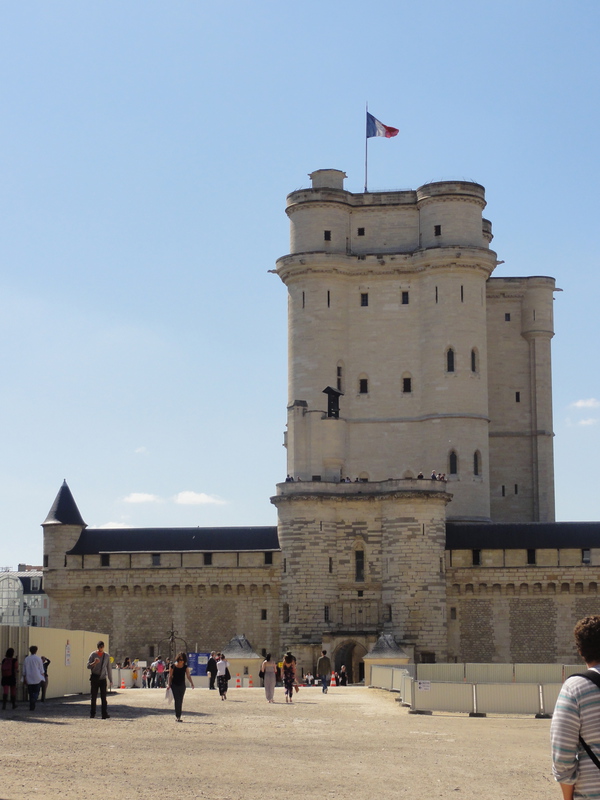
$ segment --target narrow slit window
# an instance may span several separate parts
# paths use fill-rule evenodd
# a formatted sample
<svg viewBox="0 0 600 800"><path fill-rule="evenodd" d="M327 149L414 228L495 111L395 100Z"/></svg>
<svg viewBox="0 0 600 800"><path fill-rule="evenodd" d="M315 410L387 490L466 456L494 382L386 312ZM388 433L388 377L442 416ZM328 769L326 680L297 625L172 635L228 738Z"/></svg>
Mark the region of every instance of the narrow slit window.
<svg viewBox="0 0 600 800"><path fill-rule="evenodd" d="M410 377L406 377L404 378L403 379L403 393L411 393L412 391L412 380Z"/></svg>
<svg viewBox="0 0 600 800"><path fill-rule="evenodd" d="M458 475L458 457L455 451L451 451L449 458L449 475Z"/></svg>
<svg viewBox="0 0 600 800"><path fill-rule="evenodd" d="M302 295L302 307L304 310L305 306L305 293L303 290Z"/></svg>
<svg viewBox="0 0 600 800"><path fill-rule="evenodd" d="M324 621L329 623L330 619L330 608L327 604L325 607L324 605Z"/></svg>
<svg viewBox="0 0 600 800"><path fill-rule="evenodd" d="M461 303L464 302L464 287L462 284L460 288L460 293Z"/></svg>
<svg viewBox="0 0 600 800"><path fill-rule="evenodd" d="M514 484L514 494L517 495L518 495L518 484Z"/></svg>
<svg viewBox="0 0 600 800"><path fill-rule="evenodd" d="M436 285L435 290L435 299L436 305L438 302L438 288Z"/></svg>
<svg viewBox="0 0 600 800"><path fill-rule="evenodd" d="M365 566L364 551L360 550L355 550L355 581L360 582L364 581L365 571Z"/></svg>
<svg viewBox="0 0 600 800"><path fill-rule="evenodd" d="M502 485L501 489L501 493L502 497L505 497L506 493L506 489L505 485Z"/></svg>
<svg viewBox="0 0 600 800"><path fill-rule="evenodd" d="M449 374L455 372L455 354L453 349L449 348L446 355L446 370Z"/></svg>
<svg viewBox="0 0 600 800"><path fill-rule="evenodd" d="M474 454L473 461L473 472L475 476L479 476L480 474L480 455L478 451L477 450Z"/></svg>
<svg viewBox="0 0 600 800"><path fill-rule="evenodd" d="M481 550L479 549L473 549L472 552L472 565L475 566L480 566L481 564Z"/></svg>
<svg viewBox="0 0 600 800"><path fill-rule="evenodd" d="M521 397L520 398L520 393L518 390L515 394L515 402L520 403Z"/></svg>
<svg viewBox="0 0 600 800"><path fill-rule="evenodd" d="M471 369L474 374L478 371L477 358L477 353L475 349L474 348L471 352Z"/></svg>
<svg viewBox="0 0 600 800"><path fill-rule="evenodd" d="M261 620L265 621L266 619L267 621L267 609L261 609Z"/></svg>

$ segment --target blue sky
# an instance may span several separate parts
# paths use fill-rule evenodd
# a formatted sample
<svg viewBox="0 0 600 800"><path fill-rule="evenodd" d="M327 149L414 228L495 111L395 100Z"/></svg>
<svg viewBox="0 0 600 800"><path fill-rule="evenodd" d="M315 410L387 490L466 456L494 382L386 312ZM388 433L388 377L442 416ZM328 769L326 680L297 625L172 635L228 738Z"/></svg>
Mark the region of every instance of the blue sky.
<svg viewBox="0 0 600 800"><path fill-rule="evenodd" d="M557 519L600 519L600 498L594 477L600 442L600 379L598 357L598 103L600 9L596 3L389 1L274 2L210 4L188 0L86 3L35 0L1 5L0 16L0 353L4 372L0 461L0 566L42 562L41 523L65 477L88 525L275 525L275 510L268 500L285 474L286 362L286 291L269 269L289 250L285 194L308 184L307 172L331 166L348 172L347 189L363 191L365 104L383 122L401 129L398 138L369 142L369 189L414 188L433 179L464 178L485 184L500 275L551 275L557 279L553 352Z"/></svg>

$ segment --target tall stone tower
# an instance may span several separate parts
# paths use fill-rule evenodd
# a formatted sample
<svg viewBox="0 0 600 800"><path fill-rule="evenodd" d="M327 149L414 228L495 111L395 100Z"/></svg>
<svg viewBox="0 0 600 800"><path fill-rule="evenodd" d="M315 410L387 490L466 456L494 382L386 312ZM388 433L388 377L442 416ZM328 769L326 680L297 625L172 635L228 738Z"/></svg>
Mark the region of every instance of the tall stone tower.
<svg viewBox="0 0 600 800"><path fill-rule="evenodd" d="M498 257L489 247L492 237L490 222L482 218L486 194L480 184L457 181L426 184L415 191L354 194L344 190L344 172L330 169L311 173L312 188L291 193L286 200L291 229L290 254L279 259L276 272L288 288L289 394L286 440L289 482L278 485L279 536L283 556L281 637L307 659L326 643L349 662L381 632L391 633L420 659L446 658L444 554L446 520L491 522L491 496L498 521L518 514L523 521L552 516L550 360L552 278L519 279L518 298L503 286L488 288ZM490 344L487 298L501 311L497 297L508 294L516 324ZM513 397L497 384L504 379L502 336L510 330L516 370L512 382L524 401L515 415ZM511 479L523 488L518 502L500 503ZM447 483L428 480L432 469L447 474Z"/></svg>

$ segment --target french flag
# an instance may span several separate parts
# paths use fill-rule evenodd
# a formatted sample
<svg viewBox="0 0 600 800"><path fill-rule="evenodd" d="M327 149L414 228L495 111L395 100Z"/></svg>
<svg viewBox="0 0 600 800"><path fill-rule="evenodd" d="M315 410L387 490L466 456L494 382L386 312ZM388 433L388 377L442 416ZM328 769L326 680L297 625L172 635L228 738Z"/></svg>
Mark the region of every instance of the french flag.
<svg viewBox="0 0 600 800"><path fill-rule="evenodd" d="M395 136L399 133L399 129L385 125L368 112L367 111L366 120L366 138L379 137L391 138Z"/></svg>

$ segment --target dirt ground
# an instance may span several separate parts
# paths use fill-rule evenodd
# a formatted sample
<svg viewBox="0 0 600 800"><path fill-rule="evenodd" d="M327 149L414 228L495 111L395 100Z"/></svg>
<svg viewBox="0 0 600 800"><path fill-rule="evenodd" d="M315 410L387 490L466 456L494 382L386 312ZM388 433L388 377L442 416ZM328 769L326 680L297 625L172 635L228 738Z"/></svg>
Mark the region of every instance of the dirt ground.
<svg viewBox="0 0 600 800"><path fill-rule="evenodd" d="M454 714L410 715L389 692L359 687L337 687L324 696L319 688L302 688L290 706L285 704L282 689L276 689L276 703L268 704L261 689L230 689L228 701L221 701L217 691L187 689L182 724L176 724L172 708L165 703L163 690L120 689L109 697L109 720L89 719L89 696L39 703L34 713L22 702L17 709L0 712L0 799L17 800L35 795L53 798L101 797L134 800L147 797L208 798L212 800L281 800L286 796L297 798L448 798L468 800L510 800L560 797L560 790L550 776L549 721L522 716L475 718Z"/></svg>

